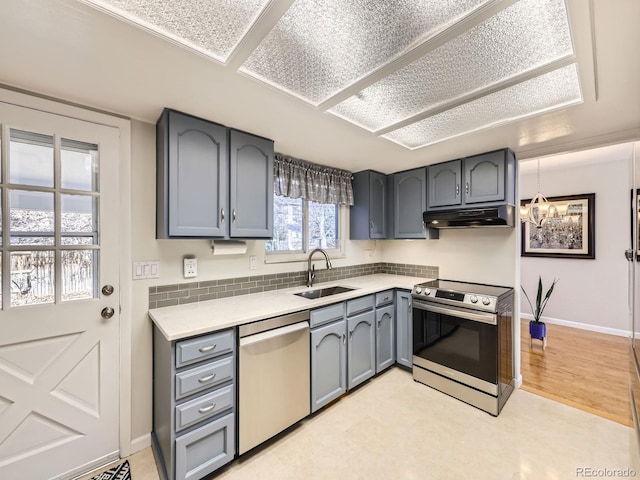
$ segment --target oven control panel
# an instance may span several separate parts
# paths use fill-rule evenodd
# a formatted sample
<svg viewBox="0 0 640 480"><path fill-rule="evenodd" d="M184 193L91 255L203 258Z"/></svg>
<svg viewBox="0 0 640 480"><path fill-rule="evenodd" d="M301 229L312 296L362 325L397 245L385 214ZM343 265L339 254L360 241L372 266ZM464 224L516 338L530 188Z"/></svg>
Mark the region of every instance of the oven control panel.
<svg viewBox="0 0 640 480"><path fill-rule="evenodd" d="M458 305L470 308L486 311L494 311L497 305L497 299L492 296L487 296L479 294L459 292L444 289L432 288L419 285L415 285L412 291L413 298L452 305Z"/></svg>

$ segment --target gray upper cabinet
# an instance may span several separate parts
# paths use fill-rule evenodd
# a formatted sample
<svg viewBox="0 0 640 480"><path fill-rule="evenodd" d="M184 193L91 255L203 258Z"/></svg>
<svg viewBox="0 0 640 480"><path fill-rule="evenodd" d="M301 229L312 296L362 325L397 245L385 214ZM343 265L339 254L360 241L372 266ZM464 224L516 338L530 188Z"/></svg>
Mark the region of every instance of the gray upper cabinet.
<svg viewBox="0 0 640 480"><path fill-rule="evenodd" d="M428 166L428 201L427 210L444 210L453 208L487 206L496 205L506 203L515 205L515 157L511 149L502 149L456 160Z"/></svg>
<svg viewBox="0 0 640 480"><path fill-rule="evenodd" d="M157 125L157 238L184 237L221 237L225 235L224 213L228 208L228 156L227 131L226 127L178 112L165 109Z"/></svg>
<svg viewBox="0 0 640 480"><path fill-rule="evenodd" d="M423 167L415 169L401 172L393 174L394 206L393 214L394 220L394 238L398 239L413 238L425 238L425 229L423 223L423 213L426 208L426 196L427 192L426 183L426 168Z"/></svg>
<svg viewBox="0 0 640 480"><path fill-rule="evenodd" d="M465 204L502 201L505 199L505 155L504 151L497 151L471 157L465 158L464 162L465 166Z"/></svg>
<svg viewBox="0 0 640 480"><path fill-rule="evenodd" d="M243 238L271 238L273 229L273 154L274 150L273 141L231 129L230 134L230 237Z"/></svg>
<svg viewBox="0 0 640 480"><path fill-rule="evenodd" d="M461 164L461 160L455 160L428 167L428 206L439 206L460 205L461 201L461 175L462 171Z"/></svg>
<svg viewBox="0 0 640 480"><path fill-rule="evenodd" d="M350 211L350 239L355 240L384 239L388 237L389 233L388 208L390 201L387 175L371 170L366 170L353 174L353 183L354 203Z"/></svg>
<svg viewBox="0 0 640 480"><path fill-rule="evenodd" d="M232 130L222 125L169 109L165 109L157 123L157 238L272 238L273 189L273 141L246 133Z"/></svg>

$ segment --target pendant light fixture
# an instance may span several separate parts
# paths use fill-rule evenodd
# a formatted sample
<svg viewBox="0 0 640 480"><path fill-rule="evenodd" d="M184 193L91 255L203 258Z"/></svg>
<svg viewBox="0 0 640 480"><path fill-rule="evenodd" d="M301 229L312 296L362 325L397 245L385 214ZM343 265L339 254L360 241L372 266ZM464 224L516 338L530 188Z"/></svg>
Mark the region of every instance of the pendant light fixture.
<svg viewBox="0 0 640 480"><path fill-rule="evenodd" d="M538 192L532 199L528 205L520 207L520 216L522 223L529 223L533 225L537 228L542 228L543 223L549 218L550 208L549 200L540 192L540 157L537 160L537 188Z"/></svg>

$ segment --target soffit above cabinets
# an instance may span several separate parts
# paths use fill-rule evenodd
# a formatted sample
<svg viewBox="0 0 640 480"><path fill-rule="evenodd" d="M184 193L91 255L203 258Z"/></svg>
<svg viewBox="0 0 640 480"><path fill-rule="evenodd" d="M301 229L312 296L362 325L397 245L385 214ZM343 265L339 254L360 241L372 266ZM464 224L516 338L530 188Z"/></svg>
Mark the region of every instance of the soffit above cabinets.
<svg viewBox="0 0 640 480"><path fill-rule="evenodd" d="M394 1L356 0L83 0L84 2L209 57L229 68L294 96L319 110L343 119L379 137L411 149L416 149L452 138L583 102L583 97L565 0L398 0Z"/></svg>

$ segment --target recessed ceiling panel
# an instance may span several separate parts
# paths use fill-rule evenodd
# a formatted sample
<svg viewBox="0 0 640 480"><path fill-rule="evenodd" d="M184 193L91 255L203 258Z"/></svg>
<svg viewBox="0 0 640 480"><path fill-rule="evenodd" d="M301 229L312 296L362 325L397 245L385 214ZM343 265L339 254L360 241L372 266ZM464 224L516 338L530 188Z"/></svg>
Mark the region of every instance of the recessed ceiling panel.
<svg viewBox="0 0 640 480"><path fill-rule="evenodd" d="M83 0L122 17L133 23L199 51L224 63L270 0Z"/></svg>
<svg viewBox="0 0 640 480"><path fill-rule="evenodd" d="M330 112L371 131L379 130L420 113L424 112L532 70L554 61L573 54L573 50L564 0L522 0L448 42L411 64L365 89L334 107Z"/></svg>
<svg viewBox="0 0 640 480"><path fill-rule="evenodd" d="M388 63L480 7L488 0L406 0L384 1L356 0L297 0L250 56L240 70L312 103L317 105L383 65Z"/></svg>
<svg viewBox="0 0 640 480"><path fill-rule="evenodd" d="M412 150L468 133L505 123L558 108L578 103L582 101L576 64L572 64L500 91L488 95L391 132L382 136Z"/></svg>

